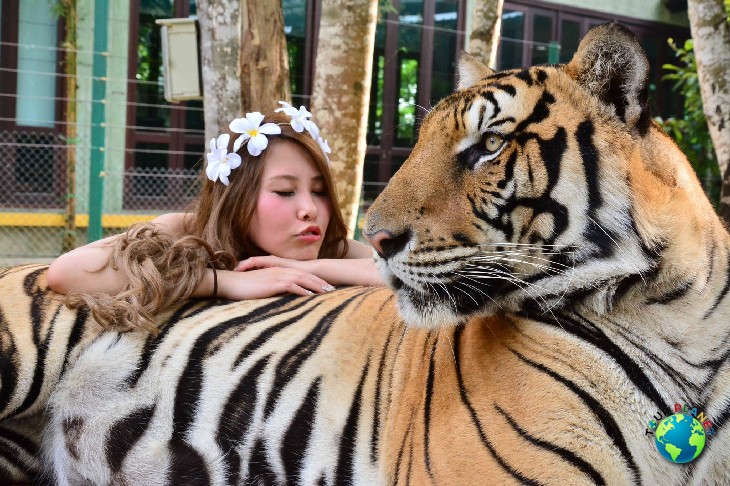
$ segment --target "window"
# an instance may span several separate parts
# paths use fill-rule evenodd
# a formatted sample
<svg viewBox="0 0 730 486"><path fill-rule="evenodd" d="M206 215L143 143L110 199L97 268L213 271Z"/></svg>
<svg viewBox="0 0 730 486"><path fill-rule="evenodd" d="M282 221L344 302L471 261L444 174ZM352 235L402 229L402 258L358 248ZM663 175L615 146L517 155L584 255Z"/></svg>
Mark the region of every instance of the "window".
<svg viewBox="0 0 730 486"><path fill-rule="evenodd" d="M62 52L58 47L63 28L47 0L3 0L0 6L0 99L0 204L4 207L29 207L62 208L65 204L66 151L64 142L60 135L64 127L61 122L63 77L59 70L63 59Z"/></svg>
<svg viewBox="0 0 730 486"><path fill-rule="evenodd" d="M164 75L162 64L160 29L154 21L161 18L184 17L196 14L195 0L142 0L138 2L130 2L132 18L130 34L128 121L126 167L124 190L124 209L180 209L192 198L195 179L200 169L199 163L205 150L203 109L201 101L167 102L163 96Z"/></svg>
<svg viewBox="0 0 730 486"><path fill-rule="evenodd" d="M573 55L577 50L580 40L582 37L582 22L580 18L564 15L561 18L559 25L559 34L558 34L560 49L559 62L566 63L570 61Z"/></svg>
<svg viewBox="0 0 730 486"><path fill-rule="evenodd" d="M624 18L620 18L599 12L565 6L555 6L545 2L529 1L509 1L504 4L502 20L502 29L498 59L498 69L520 68L540 64L569 62L578 47L580 40L591 27L610 21L618 21L632 30L640 40L649 58L651 69L650 102L653 113L668 116L674 114L681 114L682 107L681 98L672 92L669 83L660 80L664 73L661 69L662 64L675 61L673 54L667 45L667 38L672 37L682 42L689 37L688 29Z"/></svg>
<svg viewBox="0 0 730 486"><path fill-rule="evenodd" d="M314 55L312 46L313 40L313 35L308 35L308 30L316 29L308 29L312 22L312 18L316 15L315 11L316 3L308 0L282 0L282 7L285 23L285 32L289 57L289 64L291 84L291 91L293 98L293 103L309 105L309 95L311 91L311 77Z"/></svg>
<svg viewBox="0 0 730 486"><path fill-rule="evenodd" d="M364 175L364 199L366 203L375 197L408 156L416 142L420 122L431 106L453 91L455 84L455 72L458 55L464 44L464 22L465 0L436 1L402 0L392 2L395 12L391 11L381 17L376 29L376 35L370 105L366 167Z"/></svg>
<svg viewBox="0 0 730 486"><path fill-rule="evenodd" d="M499 51L499 69L510 69L524 66L523 48L525 37L525 11L509 9L505 6L503 10L502 20L501 35Z"/></svg>
<svg viewBox="0 0 730 486"><path fill-rule="evenodd" d="M540 64L557 63L559 59L559 46L555 39L556 15L552 11L505 5L502 20L502 28L499 51L499 69L509 69L525 67Z"/></svg>

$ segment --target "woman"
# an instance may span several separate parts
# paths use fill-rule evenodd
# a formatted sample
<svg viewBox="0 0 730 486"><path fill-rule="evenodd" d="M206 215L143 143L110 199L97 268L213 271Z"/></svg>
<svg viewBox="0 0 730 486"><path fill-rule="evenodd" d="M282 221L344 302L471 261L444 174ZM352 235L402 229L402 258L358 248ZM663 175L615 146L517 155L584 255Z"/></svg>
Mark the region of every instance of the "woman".
<svg viewBox="0 0 730 486"><path fill-rule="evenodd" d="M335 290L333 285L378 285L380 281L368 245L346 239L346 227L336 204L336 194L326 154L330 150L304 106L298 110L281 101L283 107L266 117L255 111L231 122L230 128L236 137L230 154L230 133L211 140L201 192L187 213L164 214L147 224L132 226L127 232L85 245L61 256L52 263L48 271L48 284L54 291L68 295L67 302L73 308L86 303L101 325L125 329L142 327L155 333L154 316L161 310L186 297L216 297L234 300L263 298L282 293L309 295Z"/></svg>

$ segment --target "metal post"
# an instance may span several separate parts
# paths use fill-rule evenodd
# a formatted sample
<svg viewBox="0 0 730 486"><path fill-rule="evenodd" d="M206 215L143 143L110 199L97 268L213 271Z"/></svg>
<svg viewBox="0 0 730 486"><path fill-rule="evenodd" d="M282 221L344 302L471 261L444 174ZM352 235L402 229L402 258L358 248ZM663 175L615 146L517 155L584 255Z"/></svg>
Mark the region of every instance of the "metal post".
<svg viewBox="0 0 730 486"><path fill-rule="evenodd" d="M550 41L548 48L548 64L555 64L559 63L560 53L560 49L561 47L558 41Z"/></svg>
<svg viewBox="0 0 730 486"><path fill-rule="evenodd" d="M91 154L88 207L89 211L88 242L95 241L102 238L102 218L104 185L105 123L106 90L107 72L108 43L107 39L108 0L95 0L94 29L94 49L93 65L91 131Z"/></svg>

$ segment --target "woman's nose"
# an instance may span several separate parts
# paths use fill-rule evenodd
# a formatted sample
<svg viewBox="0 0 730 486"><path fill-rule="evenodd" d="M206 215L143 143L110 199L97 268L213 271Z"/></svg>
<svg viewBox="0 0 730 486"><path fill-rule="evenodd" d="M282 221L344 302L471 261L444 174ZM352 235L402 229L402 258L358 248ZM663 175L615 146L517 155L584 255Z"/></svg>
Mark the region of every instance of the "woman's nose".
<svg viewBox="0 0 730 486"><path fill-rule="evenodd" d="M317 214L317 207L314 200L311 195L307 194L302 197L298 208L299 218L303 220L311 220L316 218Z"/></svg>

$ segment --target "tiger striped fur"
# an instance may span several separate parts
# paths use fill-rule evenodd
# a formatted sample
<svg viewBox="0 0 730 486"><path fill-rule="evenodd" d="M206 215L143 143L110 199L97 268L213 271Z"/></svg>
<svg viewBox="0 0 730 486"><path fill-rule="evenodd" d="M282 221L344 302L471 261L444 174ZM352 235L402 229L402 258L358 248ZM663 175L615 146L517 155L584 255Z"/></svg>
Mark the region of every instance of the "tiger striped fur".
<svg viewBox="0 0 730 486"><path fill-rule="evenodd" d="M493 73L466 56L460 61L460 90L440 102L426 117L412 155L370 209L364 228L378 252L376 260L391 289L345 288L323 296L279 298L245 302L193 301L182 303L159 317L160 335L103 333L84 313L69 312L45 286L44 267L21 267L0 272L0 475L2 481L36 480L60 484L162 484L591 485L730 485L730 434L725 430L730 410L730 236L712 209L685 158L646 114L646 59L633 35L613 23L590 31L570 64ZM716 432L698 459L683 466L662 459L644 429L658 411L668 415L674 402L696 405L712 417Z"/></svg>

